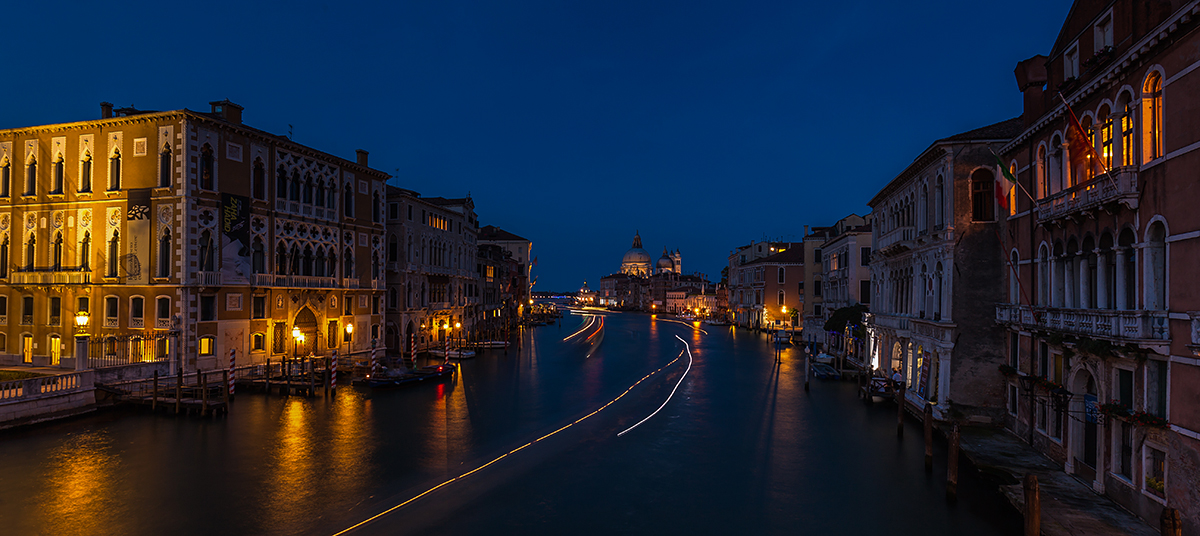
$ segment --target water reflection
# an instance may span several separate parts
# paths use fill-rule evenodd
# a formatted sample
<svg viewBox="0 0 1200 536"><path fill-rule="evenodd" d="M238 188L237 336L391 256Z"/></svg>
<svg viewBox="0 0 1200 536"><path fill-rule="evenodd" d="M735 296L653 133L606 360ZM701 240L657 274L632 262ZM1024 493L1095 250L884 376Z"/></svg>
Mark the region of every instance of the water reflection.
<svg viewBox="0 0 1200 536"><path fill-rule="evenodd" d="M105 532L111 520L122 515L128 506L117 497L118 475L122 470L120 458L114 451L114 445L108 434L102 430L94 430L73 436L49 453L49 463L45 470L43 491L32 501L44 514L41 518L42 526L55 534L93 534Z"/></svg>

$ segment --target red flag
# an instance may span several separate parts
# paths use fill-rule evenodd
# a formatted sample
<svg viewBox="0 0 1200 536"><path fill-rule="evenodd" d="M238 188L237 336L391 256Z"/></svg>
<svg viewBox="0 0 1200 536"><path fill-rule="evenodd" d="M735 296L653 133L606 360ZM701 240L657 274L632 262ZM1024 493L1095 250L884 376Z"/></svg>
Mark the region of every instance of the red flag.
<svg viewBox="0 0 1200 536"><path fill-rule="evenodd" d="M1085 182L1095 176L1097 168L1102 173L1107 173L1100 156L1095 149L1092 139L1077 118L1070 106L1060 94L1066 107L1070 124L1068 136L1070 164L1071 170L1076 171L1083 169L1086 175L1081 177L1077 172L1075 179L1076 184Z"/></svg>

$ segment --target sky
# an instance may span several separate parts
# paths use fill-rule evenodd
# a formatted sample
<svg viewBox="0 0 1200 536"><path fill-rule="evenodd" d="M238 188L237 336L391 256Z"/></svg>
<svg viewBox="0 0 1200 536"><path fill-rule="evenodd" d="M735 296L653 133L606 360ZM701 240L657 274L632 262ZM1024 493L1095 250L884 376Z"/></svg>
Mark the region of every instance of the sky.
<svg viewBox="0 0 1200 536"><path fill-rule="evenodd" d="M430 196L472 196L482 225L495 225L534 241L536 291L573 290L615 272L636 231L655 259L664 247L681 250L684 272L703 272L716 281L730 251L753 240L800 240L804 225L825 226L850 213L868 214L867 201L936 139L1020 115L1021 99L1012 72L1018 61L1049 51L1071 5L1068 0L789 2L634 1L399 1L389 2L291 2L15 3L6 8L5 46L8 81L0 90L0 129L98 118L101 100L142 109L208 111L208 102L227 98L244 107L244 123L332 154L354 161L356 148L370 151L370 166L394 175L391 183Z"/></svg>

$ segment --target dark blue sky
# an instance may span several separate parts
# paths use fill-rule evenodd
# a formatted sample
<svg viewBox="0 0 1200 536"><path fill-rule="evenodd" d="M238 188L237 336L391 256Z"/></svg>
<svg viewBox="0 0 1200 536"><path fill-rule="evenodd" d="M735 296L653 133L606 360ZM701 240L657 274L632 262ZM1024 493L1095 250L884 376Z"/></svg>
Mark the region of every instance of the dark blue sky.
<svg viewBox="0 0 1200 536"><path fill-rule="evenodd" d="M372 4L296 2L265 6L252 2L106 4L22 2L7 6L5 40L7 82L1 91L0 128L97 118L100 100L147 109L207 109L207 101L228 98L244 106L246 124L283 135L292 124L295 141L353 160L356 147L371 151L371 166L396 175L394 183L430 196L474 196L480 219L533 240L539 290L572 289L616 271L636 229L655 258L665 246L682 250L685 271L704 271L716 279L732 247L762 238L799 239L805 225L827 225L846 213L867 213L866 201L935 139L1016 116L1022 104L1011 72L1018 60L1049 51L1071 4L1066 0L1026 0L979 2L862 2L544 1L468 2L434 0Z"/></svg>

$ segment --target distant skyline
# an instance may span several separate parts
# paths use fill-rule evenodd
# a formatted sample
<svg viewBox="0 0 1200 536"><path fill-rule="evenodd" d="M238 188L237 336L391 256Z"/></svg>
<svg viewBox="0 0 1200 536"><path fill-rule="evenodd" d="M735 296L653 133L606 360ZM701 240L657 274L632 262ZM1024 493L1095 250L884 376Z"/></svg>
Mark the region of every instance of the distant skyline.
<svg viewBox="0 0 1200 536"><path fill-rule="evenodd" d="M866 201L934 140L1019 115L1022 101L1011 72L1018 61L1050 51L1071 1L802 3L636 2L624 0L597 4L527 1L504 2L288 3L127 4L13 4L7 11L7 34L11 81L1 91L0 129L98 118L100 101L146 109L208 109L207 102L227 98L245 107L246 124L353 161L355 148L369 150L371 166L397 176L391 183L430 196L473 196L481 225L495 225L533 241L539 290L570 290L616 271L637 230L655 259L664 247L681 250L685 272L701 271L716 281L730 249L756 239L800 240L804 225L827 226L848 213L867 214Z"/></svg>

